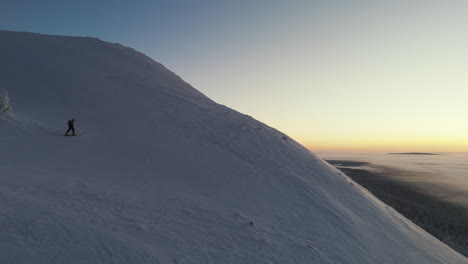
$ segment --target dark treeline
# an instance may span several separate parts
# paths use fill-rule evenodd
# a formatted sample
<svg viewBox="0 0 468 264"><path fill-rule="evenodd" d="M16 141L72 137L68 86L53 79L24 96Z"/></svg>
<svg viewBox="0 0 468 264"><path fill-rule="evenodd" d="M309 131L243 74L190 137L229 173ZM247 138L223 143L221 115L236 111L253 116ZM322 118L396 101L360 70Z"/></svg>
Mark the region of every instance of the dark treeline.
<svg viewBox="0 0 468 264"><path fill-rule="evenodd" d="M372 193L382 201L396 210L422 228L437 238L462 254L468 257L468 209L452 203L438 199L423 192L416 187L391 178L379 173L371 173L363 169L338 168L343 172Z"/></svg>

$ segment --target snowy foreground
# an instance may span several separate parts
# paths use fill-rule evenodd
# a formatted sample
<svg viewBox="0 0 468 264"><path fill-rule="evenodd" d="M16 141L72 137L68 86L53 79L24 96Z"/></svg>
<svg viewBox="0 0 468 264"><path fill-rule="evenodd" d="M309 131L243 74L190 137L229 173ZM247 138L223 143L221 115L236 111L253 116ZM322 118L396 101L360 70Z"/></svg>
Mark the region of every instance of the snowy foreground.
<svg viewBox="0 0 468 264"><path fill-rule="evenodd" d="M379 201L356 184L287 136L250 117L213 102L160 64L132 49L91 38L62 37L0 31L0 90L7 91L8 110L0 114L0 263L311 263L468 263L467 259L452 250ZM78 137L64 137L67 119L76 118Z"/></svg>

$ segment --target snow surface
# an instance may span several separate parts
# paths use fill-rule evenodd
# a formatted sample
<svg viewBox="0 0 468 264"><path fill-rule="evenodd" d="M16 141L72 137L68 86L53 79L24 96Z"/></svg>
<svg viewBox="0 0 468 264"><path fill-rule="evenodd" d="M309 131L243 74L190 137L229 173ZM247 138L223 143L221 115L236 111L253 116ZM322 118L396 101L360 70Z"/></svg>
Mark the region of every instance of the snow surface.
<svg viewBox="0 0 468 264"><path fill-rule="evenodd" d="M13 109L12 108L9 102L9 100L8 93L5 91L0 91L0 114L2 113L9 112Z"/></svg>
<svg viewBox="0 0 468 264"><path fill-rule="evenodd" d="M466 259L378 200L350 179L280 132L250 117L213 102L160 64L132 49L91 38L48 36L37 34L0 31L0 88L8 91L13 110L0 116L0 263L349 263L468 263ZM77 137L64 137L67 119L76 118Z"/></svg>

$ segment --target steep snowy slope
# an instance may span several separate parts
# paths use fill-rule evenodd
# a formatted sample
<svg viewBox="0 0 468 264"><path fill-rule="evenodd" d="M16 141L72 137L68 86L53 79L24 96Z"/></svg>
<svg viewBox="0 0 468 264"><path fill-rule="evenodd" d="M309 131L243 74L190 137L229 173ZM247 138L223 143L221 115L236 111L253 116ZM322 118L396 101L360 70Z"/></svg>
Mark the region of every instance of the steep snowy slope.
<svg viewBox="0 0 468 264"><path fill-rule="evenodd" d="M0 31L0 90L7 90L13 111L0 114L0 263L357 263L467 263L467 259L452 250L377 200L357 185L288 137L256 120L211 101L164 67L132 49L90 38L47 36L37 34ZM76 118L78 137L64 137L67 119Z"/></svg>

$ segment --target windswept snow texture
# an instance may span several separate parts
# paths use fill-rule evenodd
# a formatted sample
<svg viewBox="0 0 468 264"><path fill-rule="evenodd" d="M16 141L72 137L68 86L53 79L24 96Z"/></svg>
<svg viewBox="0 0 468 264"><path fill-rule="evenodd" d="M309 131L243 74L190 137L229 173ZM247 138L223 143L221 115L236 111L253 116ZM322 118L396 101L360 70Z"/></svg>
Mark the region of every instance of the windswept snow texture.
<svg viewBox="0 0 468 264"><path fill-rule="evenodd" d="M7 87L15 111L0 115L0 263L309 263L387 263L467 263L467 259L452 250L379 201L348 178L281 133L250 117L213 102L160 64L132 49L91 38L67 37L0 31L0 87ZM76 118L77 137L64 137L67 119Z"/></svg>

